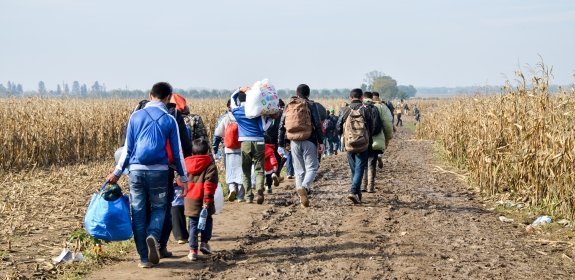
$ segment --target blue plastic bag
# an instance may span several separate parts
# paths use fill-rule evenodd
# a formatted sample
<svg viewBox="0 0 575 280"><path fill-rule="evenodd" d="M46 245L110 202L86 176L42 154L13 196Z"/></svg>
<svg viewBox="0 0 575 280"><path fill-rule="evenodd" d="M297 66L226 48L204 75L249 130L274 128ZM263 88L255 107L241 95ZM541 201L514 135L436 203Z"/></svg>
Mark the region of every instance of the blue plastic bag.
<svg viewBox="0 0 575 280"><path fill-rule="evenodd" d="M86 232L95 238L107 241L121 241L130 239L132 236L132 228L130 214L129 198L125 195L113 201L106 201L102 195L108 183L106 182L98 193L93 194L88 207L84 220L84 225Z"/></svg>

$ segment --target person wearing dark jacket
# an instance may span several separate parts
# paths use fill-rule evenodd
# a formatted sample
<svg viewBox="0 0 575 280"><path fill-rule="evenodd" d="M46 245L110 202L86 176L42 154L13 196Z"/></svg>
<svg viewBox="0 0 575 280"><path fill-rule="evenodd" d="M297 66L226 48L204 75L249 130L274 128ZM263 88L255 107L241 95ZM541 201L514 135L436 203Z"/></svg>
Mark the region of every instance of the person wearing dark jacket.
<svg viewBox="0 0 575 280"><path fill-rule="evenodd" d="M266 136L269 137L269 141L275 145L275 156L278 163L278 167L275 173L280 183L285 179L281 175L281 171L286 161L283 156L278 153L277 145L278 141L279 131L279 125L285 104L281 98L278 103L279 109L280 107L280 112L274 117L271 125L266 132Z"/></svg>
<svg viewBox="0 0 575 280"><path fill-rule="evenodd" d="M368 148L368 158L366 168L364 172L363 181L361 191L371 193L375 192L375 186L376 168L378 160L378 156L384 152L372 149L372 144ZM363 102L366 107L366 111L371 115L371 119L373 120L374 128L371 136L381 133L383 126L383 121L380 116L380 111L374 105L372 92L364 92L363 97ZM374 143L373 142L373 137L370 137L370 143Z"/></svg>
<svg viewBox="0 0 575 280"><path fill-rule="evenodd" d="M350 92L350 98L351 102L348 107L343 107L337 124L337 128L339 135L345 135L344 126L352 110L359 110L360 113L365 123L365 128L367 131L367 135L369 139L369 146L371 146L371 139L374 134L376 128L373 121L371 113L368 111L366 106L362 103L363 95L363 91L357 87ZM355 204L361 203L361 191L360 189L364 171L366 167L369 153L367 149L363 152L353 153L348 150L348 162L350 166L352 177L351 190L348 198Z"/></svg>
<svg viewBox="0 0 575 280"><path fill-rule="evenodd" d="M295 140L289 139L290 143L291 153L296 180L296 190L300 198L301 207L309 207L309 202L308 197L319 168L319 160L318 156L323 150L323 144L324 138L321 128L320 116L317 107L314 102L309 101L310 89L308 85L302 84L297 87L296 92L297 96L292 97L291 101L297 101L303 99L307 104L309 110L311 122L311 134L307 140ZM279 124L278 147L278 152L284 156L286 153L285 148L286 132L286 114L290 108L289 102Z"/></svg>
<svg viewBox="0 0 575 280"><path fill-rule="evenodd" d="M182 207L177 206L173 210L172 207L167 207L161 236L159 241L160 249L160 258L167 258L172 257L173 254L167 249L170 233L174 230L174 236L178 241L187 240L189 236L185 224L181 224L185 219ZM184 117L189 112L189 108L184 97L178 94L174 93L169 103L166 105L168 109L168 113L174 117L178 126L180 141L184 158L192 155L192 144ZM177 185L174 185L175 171L173 167L170 167L168 179L168 201L171 202L175 199L176 188L179 194L181 191L181 187ZM176 227L173 226L176 222Z"/></svg>

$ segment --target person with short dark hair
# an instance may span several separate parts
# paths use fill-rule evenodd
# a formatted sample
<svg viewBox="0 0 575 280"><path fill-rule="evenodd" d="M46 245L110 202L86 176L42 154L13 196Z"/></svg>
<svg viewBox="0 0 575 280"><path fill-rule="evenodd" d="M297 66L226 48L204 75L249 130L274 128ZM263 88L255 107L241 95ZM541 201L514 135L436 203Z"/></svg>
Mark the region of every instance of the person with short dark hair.
<svg viewBox="0 0 575 280"><path fill-rule="evenodd" d="M300 203L302 207L309 207L309 201L308 197L311 191L312 185L319 169L319 157L324 149L323 140L323 136L318 108L313 101L309 100L310 92L309 86L305 84L301 84L297 87L296 96L291 97L287 105L279 125L278 150L279 154L288 154L285 150L286 142L286 137L290 142L291 155L295 174L296 184L296 190L300 198ZM296 115L300 118L306 120L307 124L299 127L307 130L308 134L302 134L301 138L291 138L288 130L290 125L298 126L302 124L295 124L286 122L286 118L288 113ZM300 111L293 111L300 106L306 110Z"/></svg>
<svg viewBox="0 0 575 280"><path fill-rule="evenodd" d="M129 168L129 184L133 231L137 250L140 257L139 267L149 268L160 261L159 243L168 203L168 178L169 162L166 144L168 142L175 166L182 183L187 183L188 179L185 169L184 158L182 152L178 127L175 118L169 114L166 105L172 96L172 87L167 83L162 82L154 85L150 93L150 100L143 109L135 111L130 117L127 129L125 147L121 154L114 172L107 176L107 181L112 184L117 182L125 169ZM183 188L183 195L187 193L187 188Z"/></svg>
<svg viewBox="0 0 575 280"><path fill-rule="evenodd" d="M367 137L368 139L363 140L369 141L374 131L374 124L371 116L362 102L363 96L363 91L357 88L350 91L350 103L348 107L344 107L340 113L340 116L337 125L338 134L346 136L352 132L346 132L345 129L346 122L352 112L359 112L364 123L364 129L366 129ZM355 204L360 204L362 198L361 189L360 191L363 175L367 164L368 152L367 148L363 151L353 152L346 148L348 152L348 161L352 175L352 180L350 193L347 197ZM348 139L345 139L345 144L347 148L351 143Z"/></svg>
<svg viewBox="0 0 575 280"><path fill-rule="evenodd" d="M248 118L245 113L246 92L251 88L243 87L234 92L231 97L231 107L232 113L236 120L239 130L239 142L241 142L242 168L244 177L243 181L243 185L246 189L246 193L248 197L248 202L253 203L254 197L251 175L252 175L252 163L254 166L255 177L257 192L256 204L263 204L264 200L264 193L265 189L264 184L265 178L264 173L265 133L271 124L271 118L262 116L253 118Z"/></svg>
<svg viewBox="0 0 575 280"><path fill-rule="evenodd" d="M379 109L375 106L373 101L374 93L365 91L363 95L363 101L365 108L367 112L370 116L373 121L374 128L370 136L370 144L368 148L368 157L367 161L366 170L364 171L363 180L361 191L371 193L375 192L376 164L377 164L378 156L384 152L382 151L373 149L372 145L373 141L373 136L381 133L383 126L383 120L381 117Z"/></svg>
<svg viewBox="0 0 575 280"><path fill-rule="evenodd" d="M189 219L189 230L190 234L189 243L190 248L188 258L193 261L198 260L198 249L204 254L208 255L212 253L208 242L211 240L213 228L213 221L212 216L215 212L214 197L218 183L218 170L212 157L209 153L209 145L206 139L195 139L192 144L192 156L186 158L187 170L190 180L188 186L189 191L185 197L185 214ZM198 225L202 209L207 209L208 215L204 229L199 230ZM201 241L198 247L198 235L201 234Z"/></svg>

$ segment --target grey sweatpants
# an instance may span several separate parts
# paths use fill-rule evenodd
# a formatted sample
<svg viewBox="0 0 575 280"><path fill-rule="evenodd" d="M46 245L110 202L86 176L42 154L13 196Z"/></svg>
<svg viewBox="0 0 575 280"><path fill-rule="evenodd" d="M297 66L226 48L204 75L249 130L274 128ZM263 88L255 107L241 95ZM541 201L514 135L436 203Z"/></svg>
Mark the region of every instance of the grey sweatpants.
<svg viewBox="0 0 575 280"><path fill-rule="evenodd" d="M291 141L291 153L296 181L296 189L303 188L310 188L316 177L318 172L319 167L319 163L317 150L317 146L313 143L309 141L305 140L306 141Z"/></svg>

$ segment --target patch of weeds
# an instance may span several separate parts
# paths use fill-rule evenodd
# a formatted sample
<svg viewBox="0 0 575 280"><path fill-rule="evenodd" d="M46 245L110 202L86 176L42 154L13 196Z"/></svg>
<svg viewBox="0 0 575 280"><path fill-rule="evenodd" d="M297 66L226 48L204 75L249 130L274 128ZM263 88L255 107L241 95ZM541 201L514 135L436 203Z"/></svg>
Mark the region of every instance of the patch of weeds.
<svg viewBox="0 0 575 280"><path fill-rule="evenodd" d="M113 242L104 242L91 236L83 229L77 229L70 235L69 242L74 246L79 248L84 257L84 261L70 264L66 266L63 274L58 277L60 279L73 280L86 278L84 277L94 270L99 268L108 263L126 260L125 257L133 250L134 246L133 239L127 241Z"/></svg>
<svg viewBox="0 0 575 280"><path fill-rule="evenodd" d="M409 121L405 122L405 123L403 127L413 132L417 131L416 130L416 124L414 122Z"/></svg>

